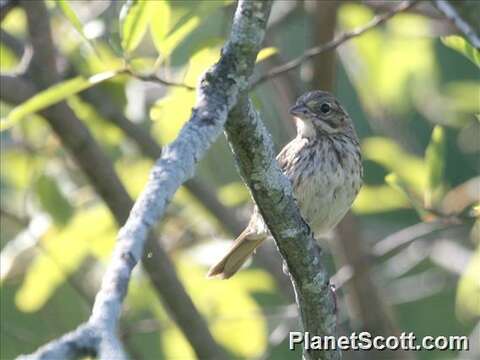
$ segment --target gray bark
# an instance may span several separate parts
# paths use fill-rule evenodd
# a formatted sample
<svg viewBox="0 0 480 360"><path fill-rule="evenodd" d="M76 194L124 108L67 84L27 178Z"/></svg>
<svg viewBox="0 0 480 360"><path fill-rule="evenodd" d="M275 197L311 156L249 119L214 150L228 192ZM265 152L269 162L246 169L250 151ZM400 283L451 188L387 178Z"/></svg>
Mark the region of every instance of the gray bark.
<svg viewBox="0 0 480 360"><path fill-rule="evenodd" d="M336 321L335 296L331 290L329 280L329 276L322 260L321 250L317 245L308 226L302 218L295 202L290 182L282 173L275 159L275 155L271 138L269 134L251 103L247 98L243 98L232 112L225 129L231 147L241 174L249 189L288 267L295 291L297 303L300 310L304 331L309 331L312 335L335 336ZM341 359L341 352L334 350L330 351L304 351L305 358L312 359Z"/></svg>
<svg viewBox="0 0 480 360"><path fill-rule="evenodd" d="M197 104L190 119L174 142L165 148L161 157L153 167L149 181L132 210L127 221L119 233L115 249L95 301L91 316L87 323L60 338L42 347L33 354L22 358L40 359L51 358L70 358L88 354L95 354L101 358L110 359L122 359L126 356L116 335L122 305L133 268L142 256L146 240L151 229L163 215L169 202L180 185L193 175L195 166L221 132L229 112L237 102L239 93L246 91L248 87L248 81L253 69L256 57L262 42L271 5L271 1L240 1L234 19L230 39L225 46L220 59L203 77L197 95ZM37 74L38 82L45 85L59 79L58 75L52 78L56 70L50 54L54 53L50 42L36 35L43 34L50 29L43 28L31 33L32 40L37 42L40 59L33 64L32 74ZM35 11L27 11L30 23L36 22L42 14ZM219 358L224 356L217 352L207 358ZM197 338L205 334L198 331ZM168 266L168 257L164 259Z"/></svg>

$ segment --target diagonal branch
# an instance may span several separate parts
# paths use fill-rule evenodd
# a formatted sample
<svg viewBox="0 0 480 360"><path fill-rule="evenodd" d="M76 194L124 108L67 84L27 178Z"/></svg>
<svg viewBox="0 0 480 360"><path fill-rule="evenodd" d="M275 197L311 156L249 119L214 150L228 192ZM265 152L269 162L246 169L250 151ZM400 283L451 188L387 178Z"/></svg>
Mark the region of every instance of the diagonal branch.
<svg viewBox="0 0 480 360"><path fill-rule="evenodd" d="M258 77L251 82L251 88L253 88L272 78L297 68L310 59L327 51L333 50L347 41L360 36L370 30L384 23L398 13L408 10L417 4L420 0L415 0L411 1L404 1L390 11L374 17L369 23L362 27L346 32L334 39L322 45L313 47L307 50L300 56L286 63L273 68L265 74Z"/></svg>
<svg viewBox="0 0 480 360"><path fill-rule="evenodd" d="M287 178L283 175L275 159L272 140L269 134L251 103L247 98L243 98L232 112L226 126L226 133L240 171L252 194L258 207L274 238L281 253L287 264L295 290L297 302L300 309L304 330L316 335L335 335L336 315L334 296L330 288L328 273L323 262L320 249L316 244L308 225L303 220L295 203L291 185ZM341 353L337 351L310 351L303 353L307 359L341 359Z"/></svg>
<svg viewBox="0 0 480 360"><path fill-rule="evenodd" d="M111 163L83 123L77 119L69 107L62 103L41 112L66 147L74 157L79 166L110 209L116 221L120 225L124 223L133 204L123 185L115 172ZM142 258L143 264L154 288L165 306L191 344L195 352L203 357L220 353L221 351L208 330L206 323L198 312L176 275L174 267L170 260L153 236L149 236L148 243L148 251L152 256ZM36 93L36 87L31 82L22 78L9 75L0 75L0 98L8 102L16 104L25 101ZM77 346L73 340L80 336L79 341L87 341L81 337L84 332L73 332L77 335L66 336L67 343L63 346L50 346L35 355L57 358L65 358L49 351L67 351L67 346L72 346L76 350ZM67 123L67 127L61 127L57 124ZM92 346L97 347L96 343L91 342Z"/></svg>
<svg viewBox="0 0 480 360"><path fill-rule="evenodd" d="M131 121L110 100L110 96L98 87L94 87L81 93L80 97L84 100L93 105L102 116L110 121L123 131L126 136L133 140L141 152L144 156L154 160L161 156L162 148L158 142L154 139L147 129ZM238 219L233 209L222 204L211 187L198 179L193 178L188 180L183 184L188 191L195 197L217 218L222 225L229 233L236 234L242 231L245 226L245 222Z"/></svg>
<svg viewBox="0 0 480 360"><path fill-rule="evenodd" d="M138 124L131 122L109 99L109 94L104 92L98 87L93 87L81 93L80 97L92 104L99 113L117 126L130 138L136 143L143 155L155 160L161 153L161 147L146 129ZM246 222L238 217L233 209L222 204L213 190L209 185L196 178L188 179L183 185L213 216L215 216L224 229L231 235L236 235L242 232L246 226ZM281 261L271 247L264 246L258 250L253 263L263 268L273 276L282 292L288 301L293 301L293 292L288 278L282 271Z"/></svg>
<svg viewBox="0 0 480 360"><path fill-rule="evenodd" d="M183 128L175 141L165 148L161 156L152 169L149 181L134 206L127 221L119 233L118 240L111 263L105 275L93 309L90 322L111 323L116 324L120 314L120 305L123 300L131 271L136 263L141 257L148 232L163 215L168 204L176 191L183 182L192 176L197 163L220 134L229 112L236 102L239 92L246 90L264 34L271 3L263 1L240 1L235 15L230 38L223 50L220 60L205 75L201 82L197 97L197 106L193 109L191 118Z"/></svg>
<svg viewBox="0 0 480 360"><path fill-rule="evenodd" d="M458 29L462 32L469 41L476 49L480 49L480 24L479 20L480 6L477 1L472 1L464 0L460 1L442 0L433 0L433 3L437 9L453 22Z"/></svg>
<svg viewBox="0 0 480 360"><path fill-rule="evenodd" d="M156 223L163 215L169 202L180 185L192 175L196 164L216 138L220 135L229 112L236 103L240 92L248 90L248 81L253 69L256 57L262 42L271 5L271 1L252 1L242 0L238 5L233 24L230 39L224 47L220 60L205 75L198 90L197 104L188 123L184 127L175 141L165 148L162 155L153 168L147 185L132 209L127 221L119 233L115 249L95 301L91 316L88 322L69 334L39 349L31 358L62 358L92 352L103 358L124 358L119 341L115 334L132 269L142 256L149 232ZM53 50L50 35L46 38L38 38L51 30L44 24L43 28L29 28L37 59L34 63L38 77L37 81L44 86L59 79L54 65ZM30 25L46 18L46 11L41 2L27 2L25 6ZM64 123L51 123L52 128L60 133L73 125L66 118L72 119L72 115L62 113L69 116L55 117ZM160 267L168 265L166 270L175 271L161 248L156 247L165 258L160 260ZM205 332L197 331L196 338L189 338L195 350L198 341L205 338ZM196 353L201 358L224 358L218 350L207 355ZM77 144L80 152L88 151L89 146L84 143ZM170 289L166 280L166 294L177 288ZM63 139L66 146L75 139ZM160 277L165 275L160 271L154 275ZM82 129L82 133L74 135L84 135L86 130ZM121 209L129 207L127 202ZM85 337L85 332L93 335ZM148 246L152 246L153 242L148 242ZM174 315L183 316L181 312ZM89 144L95 148L95 144Z"/></svg>

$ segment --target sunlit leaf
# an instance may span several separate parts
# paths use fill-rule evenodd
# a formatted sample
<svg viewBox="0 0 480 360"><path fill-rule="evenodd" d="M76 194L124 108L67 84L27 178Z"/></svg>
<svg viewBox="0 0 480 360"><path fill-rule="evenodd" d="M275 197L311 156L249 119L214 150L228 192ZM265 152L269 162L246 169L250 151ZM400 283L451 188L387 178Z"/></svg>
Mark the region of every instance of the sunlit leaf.
<svg viewBox="0 0 480 360"><path fill-rule="evenodd" d="M477 319L480 315L480 283L479 279L480 269L480 246L478 246L468 265L461 277L458 283L456 302L456 311L461 320L472 320Z"/></svg>
<svg viewBox="0 0 480 360"><path fill-rule="evenodd" d="M429 208L436 205L441 195L441 187L443 183L444 170L445 166L444 162L445 160L445 136L443 128L440 126L436 126L433 130L430 142L426 150L425 156L425 160L427 167L427 184L424 199L424 203L427 208Z"/></svg>
<svg viewBox="0 0 480 360"><path fill-rule="evenodd" d="M190 255L180 254L174 258L178 273L196 306L208 323L214 337L225 348L240 358L255 358L265 351L267 344L267 322L260 307L252 296L252 292L272 294L277 291L270 275L260 270L244 270L228 281L210 280L205 278L205 267L198 266ZM175 325L169 318L167 313L157 301L157 297L148 282L136 279L129 286L127 304L136 309L150 309L162 325L161 338L162 349L166 358L193 359L194 353L189 343ZM244 341L247 337L250 341Z"/></svg>
<svg viewBox="0 0 480 360"><path fill-rule="evenodd" d="M378 107L387 106L391 112L404 112L408 109L409 101L412 97L412 87L416 91L430 87L435 81L435 59L434 42L431 38L418 36L418 33L427 32L429 27L428 20L421 16L410 14L399 14L387 22L384 28L374 28L351 42L351 54L346 62L347 68L361 97L369 112L380 116ZM347 31L363 26L375 16L374 12L369 8L356 2L347 2L339 8L339 22Z"/></svg>
<svg viewBox="0 0 480 360"><path fill-rule="evenodd" d="M3 131L11 127L28 115L32 114L68 98L70 96L80 92L104 81L110 79L119 73L115 71L109 71L107 72L97 74L88 78L78 77L56 84L38 93L26 101L18 105L9 113L7 117L0 122L0 131Z"/></svg>
<svg viewBox="0 0 480 360"><path fill-rule="evenodd" d="M75 66L80 75L87 77L93 74L101 73L109 71L119 71L125 67L125 60L121 56L123 56L123 51L120 51L120 56L119 56L113 51L111 46L109 46L102 42L98 42L95 47L95 50L98 56L93 56L90 54L85 54L81 48L76 48L76 51L70 54L70 60ZM117 77L109 81L118 81L122 77Z"/></svg>
<svg viewBox="0 0 480 360"><path fill-rule="evenodd" d="M102 206L96 206L84 211L78 212L67 225L61 229L53 227L44 235L38 247L39 253L29 268L21 286L17 291L15 299L17 306L21 311L28 312L37 311L46 303L53 293L81 264L87 255L91 254L103 258L109 255L114 243L115 229L113 220L107 208Z"/></svg>
<svg viewBox="0 0 480 360"><path fill-rule="evenodd" d="M205 46L205 42L210 42L219 37L220 25L221 21L212 21L212 19L219 19L223 17L223 13L222 8L233 2L229 0L217 0L215 1L205 1L191 2L192 6L187 7L177 6L175 2L159 3L157 7L158 16L155 16L155 20L151 22L151 36L159 55L157 59L155 68L157 69L163 64L168 61L174 52L178 51L180 58L176 57L175 62L181 58L180 62L183 63L189 58L185 50L190 54ZM200 27L202 31L197 31Z"/></svg>
<svg viewBox="0 0 480 360"><path fill-rule="evenodd" d="M416 196L409 188L407 184L399 177L395 174L391 173L385 177L385 182L400 193L403 194L410 204L417 212L422 218L427 214L423 208L419 200Z"/></svg>
<svg viewBox="0 0 480 360"><path fill-rule="evenodd" d="M181 88L171 88L168 92L167 96L158 100L150 111L150 116L154 122L154 131L161 140L162 143L169 143L176 137L180 129L189 118L196 99L194 92ZM219 48L206 48L199 51L192 56L184 82L190 85L195 85L202 74L213 64L219 59Z"/></svg>
<svg viewBox="0 0 480 360"><path fill-rule="evenodd" d="M152 6L154 2L146 0L129 0L122 8L120 16L121 29L122 43L122 47L127 54L134 51L140 43L144 36L148 27L152 14Z"/></svg>
<svg viewBox="0 0 480 360"><path fill-rule="evenodd" d="M218 191L218 195L220 200L224 205L229 206L236 206L242 204L246 202L250 199L249 193L244 184L240 182L233 182L222 187Z"/></svg>
<svg viewBox="0 0 480 360"><path fill-rule="evenodd" d="M152 166L152 161L147 159L142 160L138 160L134 161L130 160L121 160L116 163L116 169L123 183L127 189L129 193L133 198L137 198L140 193L143 189L148 179L149 174ZM136 176L131 176L133 172Z"/></svg>
<svg viewBox="0 0 480 360"><path fill-rule="evenodd" d="M218 61L220 54L220 47L207 47L195 53L190 59L187 73L185 77L185 83L194 86L196 85L201 75L203 75L205 71Z"/></svg>
<svg viewBox="0 0 480 360"><path fill-rule="evenodd" d="M65 281L68 274L78 267L87 254L87 249L82 246L75 246L75 243L68 246L57 247L62 252L61 256L57 253L48 255L42 252L39 258L31 265L22 285L16 293L15 301L18 309L24 312L32 312L37 311L44 306L55 290Z"/></svg>
<svg viewBox="0 0 480 360"><path fill-rule="evenodd" d="M155 58L145 57L136 57L135 59L131 59L129 62L129 68L132 72L136 74L140 74L147 73L145 69L153 69L155 65L156 60Z"/></svg>
<svg viewBox="0 0 480 360"><path fill-rule="evenodd" d="M362 145L362 153L365 159L371 160L385 167L388 171L393 172L403 180L407 182L409 186L415 191L422 194L425 187L426 173L426 167L424 162L421 158L407 152L400 146L390 139L382 137L370 137L363 140Z"/></svg>
<svg viewBox="0 0 480 360"><path fill-rule="evenodd" d="M20 190L24 190L30 186L32 182L32 177L37 166L41 164L41 159L38 157L34 157L23 151L16 149L10 149L0 151L0 160L2 165L2 169L1 173L2 181L6 181L6 182ZM4 171L3 164L8 164L8 170Z"/></svg>
<svg viewBox="0 0 480 360"><path fill-rule="evenodd" d="M368 68L378 68L381 60L379 56L381 52L383 37L379 29L374 29L353 40L352 38L352 43L358 52L359 58L363 61L362 65ZM367 7L357 3L344 3L339 9L338 18L341 25L347 30L352 30L365 24L372 19L374 15L373 11ZM374 89L374 80L371 75L364 71L360 71L356 73L355 83L362 88L360 94L367 93L367 89Z"/></svg>
<svg viewBox="0 0 480 360"><path fill-rule="evenodd" d="M77 117L84 122L93 134L95 138L101 139L103 144L113 148L121 144L125 137L123 132L111 121L102 117L98 112L96 107L92 106L92 104L86 101L83 101L79 96L73 95L67 101L68 105L74 112Z"/></svg>
<svg viewBox="0 0 480 360"><path fill-rule="evenodd" d="M150 111L150 116L154 123L154 133L160 138L162 143L169 143L174 139L185 122L188 120L195 102L195 93L182 88L170 89L167 96L157 101Z"/></svg>
<svg viewBox="0 0 480 360"><path fill-rule="evenodd" d="M168 1L156 1L152 9L153 12L152 19L150 26L151 32L155 47L159 52L164 53L164 41L167 35L170 28L171 12L170 5ZM166 54L163 55L166 56Z"/></svg>
<svg viewBox="0 0 480 360"><path fill-rule="evenodd" d="M39 201L44 210L49 213L56 224L61 227L66 225L74 213L73 209L69 202L60 190L54 178L46 175L41 175L37 180L35 184L35 190Z"/></svg>
<svg viewBox="0 0 480 360"><path fill-rule="evenodd" d="M275 47L266 47L268 48L264 48L258 53L256 61L257 63L261 62L278 53L278 49Z"/></svg>
<svg viewBox="0 0 480 360"><path fill-rule="evenodd" d="M262 271L245 270L239 273L229 281L209 280L205 278L205 269L194 265L190 260L177 260L178 271L188 291L197 306L210 322L210 327L215 338L224 346L236 355L243 358L250 358L258 356L265 350L267 339L267 328L265 319L262 315L259 306L251 296L250 291L260 291L270 292L274 291L273 281L269 275ZM166 348L166 352L170 355L187 353L186 349L175 348L174 344L181 344L180 340L168 344L167 339L172 341L175 334L171 334L168 338L162 339L162 343ZM189 343L183 342L183 346L190 348ZM176 333L177 338L182 335ZM248 343L243 340L249 338ZM234 332L235 336L231 336Z"/></svg>
<svg viewBox="0 0 480 360"><path fill-rule="evenodd" d="M162 34L163 28L157 31L156 25L152 27L154 44L159 52L164 57L168 57L170 55L180 42L182 42L193 30L197 28L200 23L200 18L197 16L192 16L184 23L166 36Z"/></svg>
<svg viewBox="0 0 480 360"><path fill-rule="evenodd" d="M382 185L374 186L364 185L356 198L352 208L355 213L360 214L368 214L379 213L401 209L407 208L409 207L409 203L405 197L397 191L386 185Z"/></svg>
<svg viewBox="0 0 480 360"><path fill-rule="evenodd" d="M20 34L25 31L26 27L27 20L26 19L26 15L24 9L20 7L15 7L9 11L4 19L3 18L1 24L1 28L12 34Z"/></svg>
<svg viewBox="0 0 480 360"><path fill-rule="evenodd" d="M443 44L459 52L470 60L476 65L480 67L480 52L476 49L467 41L462 37L457 35L450 35L452 36L442 37L441 40Z"/></svg>
<svg viewBox="0 0 480 360"><path fill-rule="evenodd" d="M473 214L473 216L478 217L476 218L480 218L480 204L478 204L474 206L472 210Z"/></svg>
<svg viewBox="0 0 480 360"><path fill-rule="evenodd" d="M56 3L59 7L65 16L69 21L72 25L83 38L92 49L95 50L95 49L92 43L85 34L83 30L83 25L82 23L77 16L75 12L71 7L68 0L56 0Z"/></svg>
<svg viewBox="0 0 480 360"><path fill-rule="evenodd" d="M480 113L480 103L479 99L480 93L480 82L476 81L457 81L453 82L449 82L445 87L444 91L446 96L443 100L446 102L450 102L454 110L458 112Z"/></svg>
<svg viewBox="0 0 480 360"><path fill-rule="evenodd" d="M13 69L18 65L19 61L17 57L13 51L9 48L6 46L4 42L0 42L0 71L5 72L6 72Z"/></svg>

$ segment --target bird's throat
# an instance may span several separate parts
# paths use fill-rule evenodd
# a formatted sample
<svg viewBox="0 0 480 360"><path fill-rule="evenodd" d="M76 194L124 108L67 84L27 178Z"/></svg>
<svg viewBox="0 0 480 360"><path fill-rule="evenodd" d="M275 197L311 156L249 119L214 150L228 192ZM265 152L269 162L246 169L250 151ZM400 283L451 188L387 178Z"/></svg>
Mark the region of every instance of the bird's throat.
<svg viewBox="0 0 480 360"><path fill-rule="evenodd" d="M307 120L303 120L297 117L295 117L297 131L297 135L304 138L308 138L312 139L316 137L316 131L311 121Z"/></svg>

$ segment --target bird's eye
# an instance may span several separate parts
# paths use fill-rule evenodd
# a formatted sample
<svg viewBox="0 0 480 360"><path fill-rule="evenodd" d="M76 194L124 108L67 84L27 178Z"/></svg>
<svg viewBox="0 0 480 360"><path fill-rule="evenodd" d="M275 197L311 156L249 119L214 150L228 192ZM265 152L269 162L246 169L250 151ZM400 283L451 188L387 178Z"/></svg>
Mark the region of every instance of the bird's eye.
<svg viewBox="0 0 480 360"><path fill-rule="evenodd" d="M320 106L320 110L323 114L327 114L331 111L331 107L329 103L324 103Z"/></svg>

